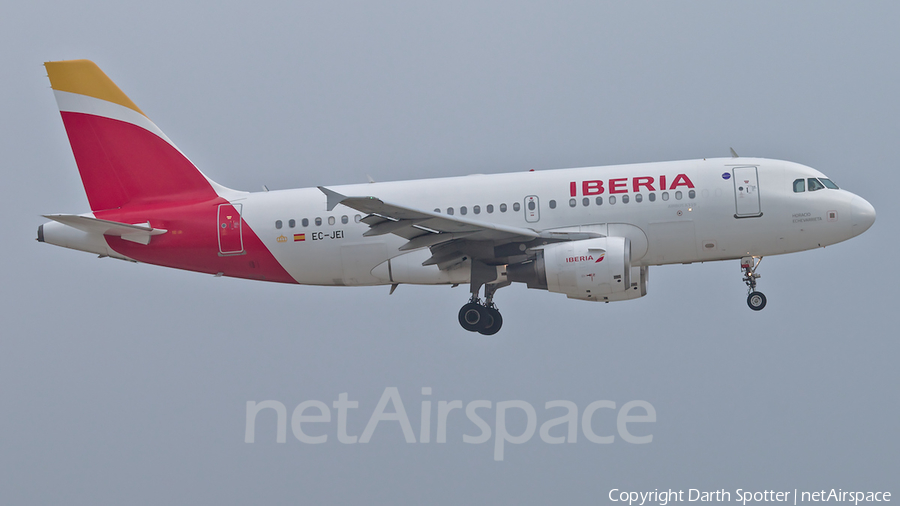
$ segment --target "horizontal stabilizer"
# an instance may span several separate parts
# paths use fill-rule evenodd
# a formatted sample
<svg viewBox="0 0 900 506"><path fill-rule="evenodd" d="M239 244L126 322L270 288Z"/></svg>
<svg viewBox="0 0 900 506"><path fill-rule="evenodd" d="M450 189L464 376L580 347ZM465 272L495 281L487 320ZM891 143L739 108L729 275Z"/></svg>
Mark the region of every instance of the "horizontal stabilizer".
<svg viewBox="0 0 900 506"><path fill-rule="evenodd" d="M146 245L150 242L151 236L160 235L166 233L167 229L157 229L150 226L149 222L144 224L127 224L85 216L77 215L55 214L57 215L42 215L46 218L85 232L120 237L124 240Z"/></svg>

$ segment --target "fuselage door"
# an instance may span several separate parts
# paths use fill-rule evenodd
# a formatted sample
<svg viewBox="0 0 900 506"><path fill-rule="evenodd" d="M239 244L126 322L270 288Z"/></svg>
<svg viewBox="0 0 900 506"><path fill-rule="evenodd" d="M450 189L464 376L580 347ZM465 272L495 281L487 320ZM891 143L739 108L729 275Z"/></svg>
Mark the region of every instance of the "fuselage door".
<svg viewBox="0 0 900 506"><path fill-rule="evenodd" d="M219 255L238 255L244 252L242 240L241 216L242 204L220 204L218 207L218 231Z"/></svg>
<svg viewBox="0 0 900 506"><path fill-rule="evenodd" d="M537 196L531 195L525 197L524 202L524 209L526 222L530 223L534 223L539 221L540 217L539 200Z"/></svg>
<svg viewBox="0 0 900 506"><path fill-rule="evenodd" d="M758 217L762 215L760 204L759 188L757 167L754 166L750 167L737 167L733 168L733 175L736 204L735 218L739 218Z"/></svg>

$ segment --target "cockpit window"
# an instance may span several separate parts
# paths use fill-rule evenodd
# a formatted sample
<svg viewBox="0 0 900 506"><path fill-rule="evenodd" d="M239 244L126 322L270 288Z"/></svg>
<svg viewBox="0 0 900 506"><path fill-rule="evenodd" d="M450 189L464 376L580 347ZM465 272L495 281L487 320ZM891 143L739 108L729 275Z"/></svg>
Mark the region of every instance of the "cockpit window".
<svg viewBox="0 0 900 506"><path fill-rule="evenodd" d="M823 178L809 178L805 179L796 179L793 183L793 191L796 193L801 193L807 190L807 185L809 191L817 191L825 188L832 189L839 189L839 187L829 179Z"/></svg>

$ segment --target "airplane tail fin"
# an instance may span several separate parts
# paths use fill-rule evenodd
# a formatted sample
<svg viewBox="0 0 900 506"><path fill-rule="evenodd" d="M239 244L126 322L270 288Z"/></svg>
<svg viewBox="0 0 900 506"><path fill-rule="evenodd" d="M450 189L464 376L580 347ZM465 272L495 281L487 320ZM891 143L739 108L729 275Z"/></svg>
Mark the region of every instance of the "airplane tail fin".
<svg viewBox="0 0 900 506"><path fill-rule="evenodd" d="M176 202L208 200L229 189L218 185L201 173L193 164L165 135L116 85L97 65L87 59L44 63L46 68L92 211L120 208L127 206Z"/></svg>

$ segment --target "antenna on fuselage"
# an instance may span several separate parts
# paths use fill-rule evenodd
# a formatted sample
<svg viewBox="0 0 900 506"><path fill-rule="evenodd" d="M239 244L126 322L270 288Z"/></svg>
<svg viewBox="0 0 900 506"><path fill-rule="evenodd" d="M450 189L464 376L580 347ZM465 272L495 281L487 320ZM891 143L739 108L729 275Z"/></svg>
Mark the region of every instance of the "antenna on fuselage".
<svg viewBox="0 0 900 506"><path fill-rule="evenodd" d="M732 156L732 158L739 158L739 156L735 151L732 147L729 148Z"/></svg>

